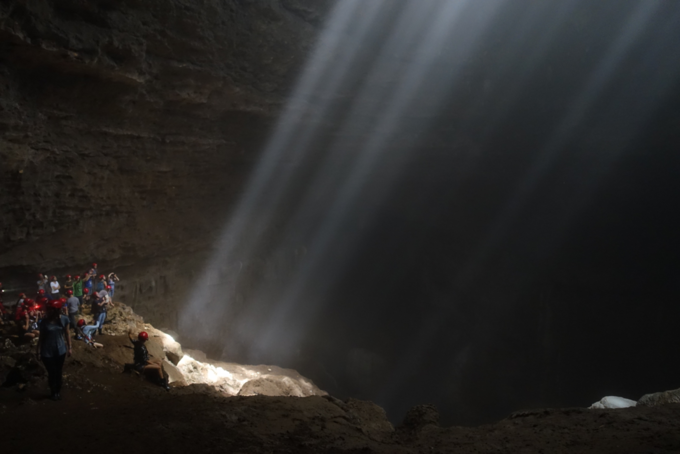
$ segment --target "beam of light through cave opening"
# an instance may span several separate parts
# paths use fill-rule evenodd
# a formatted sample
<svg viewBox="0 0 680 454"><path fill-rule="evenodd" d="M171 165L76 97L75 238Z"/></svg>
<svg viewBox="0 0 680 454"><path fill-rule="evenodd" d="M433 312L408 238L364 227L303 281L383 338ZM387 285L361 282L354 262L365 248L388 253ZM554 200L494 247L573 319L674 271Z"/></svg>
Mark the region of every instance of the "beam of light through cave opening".
<svg viewBox="0 0 680 454"><path fill-rule="evenodd" d="M224 262L232 257L235 250L242 247L244 238L256 237L250 229L260 224L266 224L279 197L283 195L292 175L280 170L284 161L292 161L301 157L311 141L315 128L310 126L300 131L300 124L309 118L313 126L316 118L324 114L329 102L314 103L312 98L322 85L328 90L336 90L356 55L379 10L379 2L372 2L367 8L362 6L361 0L348 0L338 3L332 12L331 17L283 113L256 169L248 184L244 195L239 202L217 244L208 266L199 278L181 319L180 329L190 329L198 339L209 339L214 336L209 330L193 328L206 325L202 320L209 306L211 312L216 313L215 300L220 297L214 285L222 278ZM310 105L318 111L310 113ZM348 40L351 28L354 32Z"/></svg>
<svg viewBox="0 0 680 454"><path fill-rule="evenodd" d="M480 270L484 261L498 244L523 205L536 188L540 180L546 173L567 141L570 130L585 118L587 113L630 51L647 28L654 14L659 9L660 1L655 0L648 2L642 2L630 13L628 21L623 25L617 38L607 52L606 57L596 69L546 145L542 149L538 159L521 181L521 185L510 198L505 208L485 235L480 247L472 259L463 269L463 273L455 277L456 285L460 286L475 276ZM403 356L399 366L383 389L379 400L388 401L399 392L404 378L419 365L423 351L427 350L435 337L435 333L444 328L447 321L447 317L440 317L436 320L423 320L420 329L413 330L418 334ZM670 71L671 77L667 76L661 86L667 89L670 85L674 72ZM566 212L576 215L575 207ZM596 182L592 181L587 186L590 190ZM654 45L663 46L663 38ZM648 106L645 110L648 114L654 109ZM563 224L567 226L570 219L563 219ZM650 99L659 100L652 94Z"/></svg>
<svg viewBox="0 0 680 454"><path fill-rule="evenodd" d="M362 198L369 197L377 204L393 189L394 178L382 178L378 188L373 188L369 196L364 191L368 182L382 162L399 160L395 157L396 150L388 148L388 141L403 124L407 112L413 101L419 97L424 89L432 89L433 70L438 66L438 58L443 47L449 45L451 34L460 27L465 29L465 39L460 40L459 64L453 66L440 78L447 84L456 83L458 70L471 54L503 2L498 2L484 12L478 20L463 25L463 20L471 20L464 13L469 5L473 9L475 4L464 2L446 2L437 10L433 22L427 24L427 31L421 40L414 61L409 64L396 86L395 93L390 93L390 101L380 112L376 125L366 139L366 143L352 159L350 170L337 181L338 188L321 226L314 230L309 249L310 254L280 299L261 338L256 340L255 353L272 349L276 341L283 355L294 350L295 346L306 333L307 327L319 310L322 303L302 309L303 301L303 290L313 282L320 290L321 296L328 289L344 265L344 257L334 257L333 264L328 260L328 249L339 234L351 209L361 204L366 205ZM343 241L343 252L345 256L352 249L352 239ZM318 174L322 181L332 175L332 168ZM408 145L402 147L405 154L413 150ZM357 105L361 107L362 95L357 98ZM441 92L448 90L448 86L442 85ZM292 325L295 329L290 331Z"/></svg>
<svg viewBox="0 0 680 454"><path fill-rule="evenodd" d="M394 55L411 51L413 46L421 42L423 34L439 9L435 8L436 2L427 2L423 5L416 2L409 2L400 14L391 30L390 36L384 45L363 84L343 124L339 128L338 138L330 146L321 169L317 171L315 179L309 184L303 199L290 217L289 225L284 238L280 243L285 247L304 239L299 239L300 231L314 232L316 226L310 225L309 212L318 209L317 197L321 194L326 194L341 186L347 178L347 172L341 170L355 159L353 153L347 153L351 146L351 139L342 139L362 134L370 134L370 123L366 122L365 118L379 115L391 94L388 86L381 86L380 82L386 75L398 69L394 63ZM240 337L247 340L252 334L250 327L262 319L263 307L269 304L268 297L261 292L251 300L243 322L237 328ZM272 320L279 320L284 313L290 312L291 308L283 304L278 304L273 314L269 316ZM333 270L324 269L328 274L333 274Z"/></svg>
<svg viewBox="0 0 680 454"><path fill-rule="evenodd" d="M542 149L524 177L520 179L519 186L510 197L504 208L490 226L472 260L464 268L464 272L455 279L463 283L476 276L489 254L497 247L512 223L517 220L522 208L563 151L569 140L572 130L582 122L617 70L638 38L645 30L651 18L660 5L662 0L652 0L639 3L629 15L628 21L623 25L617 38L607 52L604 61L600 63L579 95L569 108L566 114Z"/></svg>

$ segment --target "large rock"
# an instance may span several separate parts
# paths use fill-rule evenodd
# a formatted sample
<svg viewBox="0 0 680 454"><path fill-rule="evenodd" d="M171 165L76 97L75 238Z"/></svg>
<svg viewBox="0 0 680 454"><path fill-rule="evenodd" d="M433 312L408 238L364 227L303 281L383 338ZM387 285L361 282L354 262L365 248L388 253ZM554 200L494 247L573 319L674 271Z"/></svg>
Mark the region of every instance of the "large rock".
<svg viewBox="0 0 680 454"><path fill-rule="evenodd" d="M654 406L666 404L671 403L680 403L680 389L676 389L676 390L647 394L641 397L637 403L637 405L642 406Z"/></svg>
<svg viewBox="0 0 680 454"><path fill-rule="evenodd" d="M177 386L187 386L188 384L185 379L183 374L179 368L174 364L167 360L163 360L163 368L169 379L169 383L174 384Z"/></svg>
<svg viewBox="0 0 680 454"><path fill-rule="evenodd" d="M595 409L615 409L626 408L636 406L636 401L620 397L614 396L607 396L592 405L588 408Z"/></svg>
<svg viewBox="0 0 680 454"><path fill-rule="evenodd" d="M299 382L293 380L288 377L274 376L263 376L259 378L247 381L241 388L238 393L239 396L252 396L256 395L275 396L284 396L303 397L310 395L307 390L303 389Z"/></svg>

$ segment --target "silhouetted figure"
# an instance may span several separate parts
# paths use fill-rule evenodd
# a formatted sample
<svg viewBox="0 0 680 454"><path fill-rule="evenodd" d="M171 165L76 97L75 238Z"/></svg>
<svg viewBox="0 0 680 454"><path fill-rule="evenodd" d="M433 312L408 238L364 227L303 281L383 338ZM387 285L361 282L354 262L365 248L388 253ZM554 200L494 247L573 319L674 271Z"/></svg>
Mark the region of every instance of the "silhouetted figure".
<svg viewBox="0 0 680 454"><path fill-rule="evenodd" d="M62 374L63 366L66 356L70 356L72 351L71 340L69 334L69 318L61 314L63 303L59 300L49 301L46 316L41 322L39 326L40 334L37 347L37 353L48 371L48 381L50 388L52 400L61 400L60 392L62 384Z"/></svg>

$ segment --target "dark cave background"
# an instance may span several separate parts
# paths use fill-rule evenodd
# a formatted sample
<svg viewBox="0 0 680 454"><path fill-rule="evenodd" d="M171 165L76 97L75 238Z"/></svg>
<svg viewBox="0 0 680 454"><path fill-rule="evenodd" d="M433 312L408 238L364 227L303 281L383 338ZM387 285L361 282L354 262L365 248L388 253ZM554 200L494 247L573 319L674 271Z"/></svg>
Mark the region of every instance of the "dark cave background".
<svg viewBox="0 0 680 454"><path fill-rule="evenodd" d="M374 400L396 422L415 404L430 402L440 408L445 425L490 422L519 409L552 406L587 406L608 394L638 399L642 394L679 387L680 367L674 363L680 290L678 257L680 136L680 8L672 1L660 1L647 26L573 124L563 123L581 95L590 87L640 1L565 2L568 7L526 0L506 5L461 73L439 112L429 112L427 102L415 103L398 135L389 139L396 152L405 141L411 151L385 164L373 175L364 200L352 208L342 231L322 260L331 268L340 256L344 265L330 277L321 266L305 289L304 307L318 311L296 351L283 361L277 350L253 352L247 341L232 334L252 304L271 309L282 284L293 278L299 262L294 253L324 216L329 194L320 194L317 210L292 244L279 244L281 232L337 132L333 125L346 113L354 90L380 45L381 27L377 27L355 74L340 93L318 93L334 98L334 113L315 143L318 158L298 164L299 181L289 188L272 225L261 226L264 246L255 253L226 258L223 296L239 302L222 318L205 319L205 329L222 332L206 343L181 330L182 312L217 237L244 188L280 113L328 12L312 2L228 2L212 12L182 1L166 12L160 3L91 6L99 38L88 41L77 4L70 4L66 20L43 2L10 2L3 10L2 76L5 83L2 131L2 202L6 214L3 225L3 280L29 286L35 271L72 271L94 259L125 277L120 296L154 324L180 330L181 343L232 361L268 362L295 368L333 395ZM134 44L127 63L55 63L41 54L39 38L18 43L11 19L38 36L54 24L100 49L107 29L121 30L114 13L127 13L125 34ZM218 29L234 42L256 46L253 36L267 36L268 46L230 53L182 31ZM41 195L18 179L18 156L29 151L33 151L34 177L47 192ZM149 43L153 24L177 34L166 55ZM283 36L297 56L293 63L266 65ZM64 129L56 110L77 116L96 111L81 128ZM84 167L67 179L49 169L68 169L70 151L78 156ZM454 41L442 60L442 78L460 50ZM150 77L141 84L116 80L122 70ZM534 11L541 18L517 44L525 18ZM396 178L386 198L372 203L385 178ZM407 68L413 55L396 55L392 69ZM541 58L532 61L530 44L549 46ZM273 260L289 267L272 278L267 270ZM59 196L59 209L45 210L45 198ZM87 178L93 168L105 176L105 184ZM76 196L92 184L97 189L92 197ZM238 286L231 279L234 263L240 263ZM263 335L264 322L254 325L253 338ZM136 16L148 22L139 32L132 21ZM134 131L136 135L112 133L113 127ZM194 64L185 69L161 58ZM74 39L58 45L74 51ZM211 302L218 315L225 301ZM109 127L103 139L94 127ZM30 226L24 235L15 234L24 223ZM249 299L263 291L263 302ZM36 90L48 86L50 97ZM556 136L559 145L546 150ZM21 5L23 22L15 17ZM70 236L79 235L78 248Z"/></svg>

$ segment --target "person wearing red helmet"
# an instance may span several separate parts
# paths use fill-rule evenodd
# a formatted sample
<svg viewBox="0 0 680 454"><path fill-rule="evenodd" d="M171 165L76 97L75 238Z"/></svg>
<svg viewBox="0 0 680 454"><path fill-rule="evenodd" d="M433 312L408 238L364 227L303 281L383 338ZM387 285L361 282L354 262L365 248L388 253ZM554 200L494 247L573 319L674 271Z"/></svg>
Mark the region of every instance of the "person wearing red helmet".
<svg viewBox="0 0 680 454"><path fill-rule="evenodd" d="M51 278L50 285L49 283L50 290L48 293L48 297L52 300L56 300L60 298L60 291L61 287L58 281L56 276L52 276Z"/></svg>
<svg viewBox="0 0 680 454"><path fill-rule="evenodd" d="M95 300L90 292L90 289L84 287L83 291L82 306L86 307L90 307L90 308L93 314L94 313L95 305L94 307L94 302Z"/></svg>
<svg viewBox="0 0 680 454"><path fill-rule="evenodd" d="M18 310L23 310L24 303L27 298L26 294L22 292L18 296L17 302L16 303L14 307L14 312L15 316Z"/></svg>
<svg viewBox="0 0 680 454"><path fill-rule="evenodd" d="M148 340L148 333L143 331L138 334L137 339L134 339L132 330L128 330L128 337L134 348L133 368L138 372L145 375L155 377L158 381L159 384L169 391L170 389L168 382L168 378L163 375L162 363L159 359L151 358L145 345Z"/></svg>
<svg viewBox="0 0 680 454"><path fill-rule="evenodd" d="M73 290L67 290L67 294L68 298L66 301L67 314L69 318L70 322L70 326L73 330L76 336L75 339L80 341L82 338L82 333L81 329L77 323L77 317L80 305L80 301L73 294Z"/></svg>
<svg viewBox="0 0 680 454"><path fill-rule="evenodd" d="M120 280L117 275L113 272L110 272L108 276L108 284L111 288L109 291L110 296L112 300L113 301L116 282L119 282Z"/></svg>
<svg viewBox="0 0 680 454"><path fill-rule="evenodd" d="M73 290L73 280L71 275L66 275L66 279L63 286L63 290L64 292L68 292L69 290Z"/></svg>
<svg viewBox="0 0 680 454"><path fill-rule="evenodd" d="M39 274L38 273L37 289L38 291L42 290L45 292L49 291L49 280L47 275Z"/></svg>
<svg viewBox="0 0 680 454"><path fill-rule="evenodd" d="M74 278L73 289L73 295L77 298L78 298L80 306L79 309L79 313L80 313L82 309L83 299L83 282L81 279L80 275L76 275Z"/></svg>
<svg viewBox="0 0 680 454"><path fill-rule="evenodd" d="M106 280L106 276L103 274L99 276L96 285L96 291L99 292L105 289L107 284Z"/></svg>
<svg viewBox="0 0 680 454"><path fill-rule="evenodd" d="M21 335L26 338L32 339L38 336L39 334L38 326L41 314L35 301L26 298L22 308L18 309L15 314L15 319L20 331Z"/></svg>
<svg viewBox="0 0 680 454"><path fill-rule="evenodd" d="M103 290L98 293L94 293L90 295L88 289L84 289L85 295L84 300L86 303L90 303L91 307L92 315L94 319L94 324L86 326L82 330L85 336L93 338L96 331L98 331L99 335L103 335L102 329L106 320L109 307L114 305L110 301L107 291Z"/></svg>
<svg viewBox="0 0 680 454"><path fill-rule="evenodd" d="M95 276L92 271L93 270L90 270L85 273L83 277L84 287L85 288L89 289L91 293L93 291Z"/></svg>
<svg viewBox="0 0 680 454"><path fill-rule="evenodd" d="M24 320L26 316L26 308L30 300L26 297L22 302L15 307L15 322L20 330L24 330Z"/></svg>
<svg viewBox="0 0 680 454"><path fill-rule="evenodd" d="M97 322L99 335L103 334L102 330L107 318L108 310L115 305L112 302L108 292L110 288L104 288L104 289L95 294L96 299L94 304Z"/></svg>
<svg viewBox="0 0 680 454"><path fill-rule="evenodd" d="M86 344L95 348L104 348L103 344L95 342L93 338L88 335L84 333L85 329L88 328L84 319L80 319L77 323L78 328L83 332L82 340L84 340ZM96 327L93 328L96 329ZM92 326L94 325L89 325Z"/></svg>
<svg viewBox="0 0 680 454"><path fill-rule="evenodd" d="M71 339L69 333L69 325L70 323L69 318L61 314L62 304L61 300L55 300L48 303L47 316L40 322L40 334L37 347L37 354L41 359L48 372L48 381L51 392L51 398L56 401L61 399L60 393L61 389L63 364L67 355L71 356L72 350Z"/></svg>

